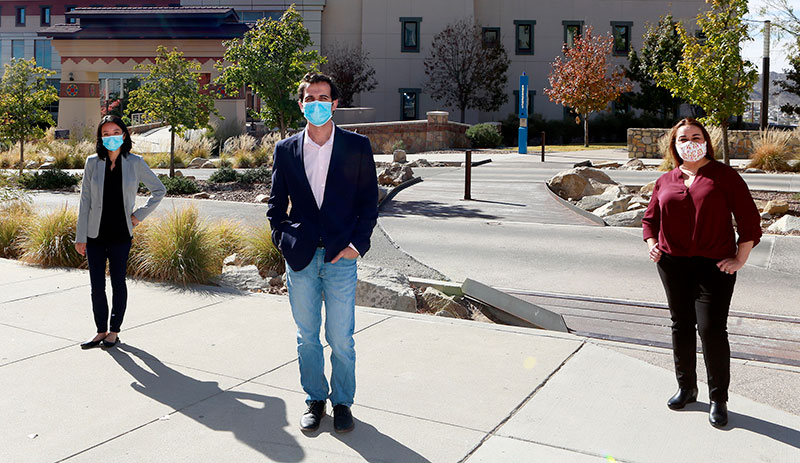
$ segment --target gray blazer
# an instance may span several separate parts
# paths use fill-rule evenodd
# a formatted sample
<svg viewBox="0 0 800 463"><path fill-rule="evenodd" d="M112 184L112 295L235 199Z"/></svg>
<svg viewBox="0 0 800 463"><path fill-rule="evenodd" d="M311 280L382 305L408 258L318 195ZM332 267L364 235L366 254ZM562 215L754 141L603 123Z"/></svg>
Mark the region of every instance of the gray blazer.
<svg viewBox="0 0 800 463"><path fill-rule="evenodd" d="M126 156L121 156L117 159L122 167L122 178L123 199L129 232L132 236L133 226L129 216L133 215L140 221L145 219L157 206L166 194L166 189L162 183L149 167L141 156L130 153ZM98 236L101 218L105 172L105 163L95 154L87 158L81 188L79 213L76 234L76 243L85 243L88 237L96 238ZM149 190L151 194L144 206L134 210L138 187L142 181Z"/></svg>

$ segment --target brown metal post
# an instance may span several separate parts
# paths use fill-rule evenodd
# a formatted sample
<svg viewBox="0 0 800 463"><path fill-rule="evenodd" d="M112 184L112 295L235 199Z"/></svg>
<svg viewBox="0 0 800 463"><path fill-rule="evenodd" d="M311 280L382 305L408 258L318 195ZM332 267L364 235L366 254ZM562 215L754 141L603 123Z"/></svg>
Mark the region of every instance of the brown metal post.
<svg viewBox="0 0 800 463"><path fill-rule="evenodd" d="M545 137L545 133L543 130L541 133L541 162L545 162L545 148L546 144Z"/></svg>
<svg viewBox="0 0 800 463"><path fill-rule="evenodd" d="M465 175L465 189L464 200L471 200L471 171L472 163L471 154L471 150L466 150Z"/></svg>

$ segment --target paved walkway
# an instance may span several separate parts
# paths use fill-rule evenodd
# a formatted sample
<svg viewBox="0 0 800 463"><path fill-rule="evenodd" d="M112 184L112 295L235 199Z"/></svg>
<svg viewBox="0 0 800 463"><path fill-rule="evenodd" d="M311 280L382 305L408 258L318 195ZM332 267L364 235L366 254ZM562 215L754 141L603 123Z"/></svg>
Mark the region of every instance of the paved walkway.
<svg viewBox="0 0 800 463"><path fill-rule="evenodd" d="M293 327L287 297L226 292L210 287L177 288L153 283L131 282L127 317L119 348L108 352L98 349L82 352L77 344L93 332L89 301L88 276L85 271L43 270L0 259L0 437L0 460L13 462L90 461L152 462L173 461L499 462L504 461L590 462L758 461L780 463L800 460L800 417L734 393L730 398L731 422L725 430L716 430L707 423L707 393L702 386L698 404L676 413L663 404L674 388L673 373L659 366L663 353L534 330L362 308L356 314L358 363L355 431L342 436L334 434L329 417L318 432L305 436L298 429L304 396L299 387ZM800 376L799 369L774 370L770 365L734 362L734 374L745 368L760 370L760 396L773 396L783 388L799 387L776 379Z"/></svg>

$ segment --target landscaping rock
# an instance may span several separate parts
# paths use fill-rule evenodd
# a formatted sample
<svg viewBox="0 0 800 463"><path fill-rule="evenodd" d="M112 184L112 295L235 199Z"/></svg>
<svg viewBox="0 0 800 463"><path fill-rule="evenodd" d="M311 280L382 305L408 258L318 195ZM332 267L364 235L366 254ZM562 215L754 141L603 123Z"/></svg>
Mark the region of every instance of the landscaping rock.
<svg viewBox="0 0 800 463"><path fill-rule="evenodd" d="M767 231L774 232L789 233L796 232L800 232L800 217L798 217L787 215L785 215L768 227Z"/></svg>
<svg viewBox="0 0 800 463"><path fill-rule="evenodd" d="M200 167L205 169L212 168L216 168L215 164L211 161L209 160L202 164Z"/></svg>
<svg viewBox="0 0 800 463"><path fill-rule="evenodd" d="M25 163L25 169L33 169L37 167L38 165L36 161L30 160Z"/></svg>
<svg viewBox="0 0 800 463"><path fill-rule="evenodd" d="M55 167L53 162L45 162L38 167L38 169L42 170L43 169L54 169Z"/></svg>
<svg viewBox="0 0 800 463"><path fill-rule="evenodd" d="M184 177L184 175L180 170L176 170L174 175L176 178L179 177Z"/></svg>
<svg viewBox="0 0 800 463"><path fill-rule="evenodd" d="M615 185L618 183L613 180L604 172L598 169L590 167L580 167L573 169L576 173L587 180L592 179L599 183L607 185Z"/></svg>
<svg viewBox="0 0 800 463"><path fill-rule="evenodd" d="M233 265L231 266L223 266L222 273L217 279L217 283L221 286L230 287L245 290L257 290L267 288L268 284L260 275L256 265L238 266Z"/></svg>
<svg viewBox="0 0 800 463"><path fill-rule="evenodd" d="M257 195L254 201L254 202L259 203L267 203L269 199L269 195L265 194L259 194L261 195Z"/></svg>
<svg viewBox="0 0 800 463"><path fill-rule="evenodd" d="M601 217L605 217L624 212L627 210L630 197L631 196L628 196L609 202L593 211L593 213Z"/></svg>
<svg viewBox="0 0 800 463"><path fill-rule="evenodd" d="M239 265L238 260L239 262L239 258L238 254L234 253L223 260L223 266L226 266Z"/></svg>
<svg viewBox="0 0 800 463"><path fill-rule="evenodd" d="M586 161L579 162L574 164L573 166L574 168L583 167L592 167L592 163L591 160L584 160Z"/></svg>
<svg viewBox="0 0 800 463"><path fill-rule="evenodd" d="M606 187L600 195L604 198L610 200L615 200L625 196L629 196L630 192L626 186L622 185L614 185L610 186L606 185Z"/></svg>
<svg viewBox="0 0 800 463"><path fill-rule="evenodd" d="M655 185L656 181L655 180L643 185L639 191L640 196L641 195L648 195L648 196L652 195Z"/></svg>
<svg viewBox="0 0 800 463"><path fill-rule="evenodd" d="M754 168L748 168L746 169L745 169L744 173L765 173L765 171L760 169Z"/></svg>
<svg viewBox="0 0 800 463"><path fill-rule="evenodd" d="M283 276L275 276L271 278L270 277L269 284L270 286L275 287L282 286L284 285L284 281L282 277Z"/></svg>
<svg viewBox="0 0 800 463"><path fill-rule="evenodd" d="M633 158L635 159L630 159L627 163L622 166L622 169L631 170L642 170L645 168L645 164L639 159L637 158Z"/></svg>
<svg viewBox="0 0 800 463"><path fill-rule="evenodd" d="M416 312L416 299L407 277L400 273L390 269L373 266L358 262L358 279L356 291L356 304L363 306L389 309L407 312Z"/></svg>
<svg viewBox="0 0 800 463"><path fill-rule="evenodd" d="M428 160L424 159L419 159L415 161L413 161L407 165L410 167L433 167L433 166Z"/></svg>
<svg viewBox="0 0 800 463"><path fill-rule="evenodd" d="M644 218L645 208L632 211L628 211L604 217L606 224L610 226L625 227L641 227L643 216Z"/></svg>
<svg viewBox="0 0 800 463"><path fill-rule="evenodd" d="M199 192L192 195L193 200L194 199L208 199L210 198L210 194L207 192Z"/></svg>
<svg viewBox="0 0 800 463"><path fill-rule="evenodd" d="M378 203L380 203L387 197L390 190L390 189L385 187L381 185L378 185Z"/></svg>
<svg viewBox="0 0 800 463"><path fill-rule="evenodd" d="M555 176L549 179L547 183L551 190L557 194L562 198L567 199L571 198L577 200L581 199L584 195L583 193L586 188L590 186L588 180L574 172L574 169L556 174Z"/></svg>
<svg viewBox="0 0 800 463"><path fill-rule="evenodd" d="M621 164L617 162L611 161L602 161L593 164L593 167L601 169L615 169L621 167Z"/></svg>
<svg viewBox="0 0 800 463"><path fill-rule="evenodd" d="M582 209L590 212L610 202L611 200L603 197L602 195L594 195L590 196L585 196L578 201L577 206Z"/></svg>
<svg viewBox="0 0 800 463"><path fill-rule="evenodd" d="M199 157L194 157L189 163L187 167L192 168L199 168L209 161L208 159Z"/></svg>
<svg viewBox="0 0 800 463"><path fill-rule="evenodd" d="M774 216L774 215L785 214L789 209L789 204L784 200L771 200L765 205L762 211Z"/></svg>
<svg viewBox="0 0 800 463"><path fill-rule="evenodd" d="M429 312L436 313L443 311L450 312L454 317L464 319L469 318L469 312L466 308L449 297L440 291L432 287L427 287L421 297L423 299L425 307Z"/></svg>
<svg viewBox="0 0 800 463"><path fill-rule="evenodd" d="M772 219L772 215L766 212L761 212L760 216L762 220L770 220Z"/></svg>
<svg viewBox="0 0 800 463"><path fill-rule="evenodd" d="M437 312L436 311L435 316L450 318L455 318L455 315L454 315L450 312L446 310L441 310Z"/></svg>
<svg viewBox="0 0 800 463"><path fill-rule="evenodd" d="M398 149L393 152L393 162L403 163L407 162L406 151Z"/></svg>
<svg viewBox="0 0 800 463"><path fill-rule="evenodd" d="M396 186L413 178L413 170L408 166L404 166L398 163L393 163L392 165L384 169L378 176L378 181L380 185L392 186Z"/></svg>

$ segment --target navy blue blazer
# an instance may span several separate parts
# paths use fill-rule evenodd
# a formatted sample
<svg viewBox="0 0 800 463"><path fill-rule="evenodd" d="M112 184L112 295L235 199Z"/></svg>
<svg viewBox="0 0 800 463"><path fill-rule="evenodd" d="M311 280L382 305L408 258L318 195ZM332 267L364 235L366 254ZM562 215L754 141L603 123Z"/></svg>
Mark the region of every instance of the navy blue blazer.
<svg viewBox="0 0 800 463"><path fill-rule="evenodd" d="M372 231L377 221L378 212L377 205L378 194L376 168L370 143L367 137L335 127L334 139L322 206L318 207L306 175L303 158L304 131L277 143L274 152L271 191L266 214L272 230L272 240L293 270L301 270L309 264L321 240L326 248L325 262L329 262L351 242L363 257L369 249ZM287 215L290 200L291 208Z"/></svg>

